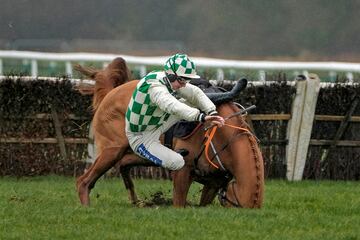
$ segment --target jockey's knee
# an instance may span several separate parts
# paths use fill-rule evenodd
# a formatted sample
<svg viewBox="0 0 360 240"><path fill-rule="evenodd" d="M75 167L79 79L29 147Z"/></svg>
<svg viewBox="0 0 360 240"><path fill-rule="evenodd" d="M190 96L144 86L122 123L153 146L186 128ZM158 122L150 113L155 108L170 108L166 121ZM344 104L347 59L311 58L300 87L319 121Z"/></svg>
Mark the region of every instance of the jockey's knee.
<svg viewBox="0 0 360 240"><path fill-rule="evenodd" d="M185 164L185 162L183 158L180 154L177 154L164 164L164 167L169 169L170 170L180 170Z"/></svg>

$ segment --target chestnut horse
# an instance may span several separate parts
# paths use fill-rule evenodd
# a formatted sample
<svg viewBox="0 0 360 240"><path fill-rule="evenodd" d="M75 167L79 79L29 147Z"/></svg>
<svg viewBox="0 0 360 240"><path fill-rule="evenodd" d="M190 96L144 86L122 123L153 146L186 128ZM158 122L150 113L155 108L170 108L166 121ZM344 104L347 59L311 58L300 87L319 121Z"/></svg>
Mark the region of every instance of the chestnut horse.
<svg viewBox="0 0 360 240"><path fill-rule="evenodd" d="M215 94L221 103L217 105L217 110L220 115L227 119L224 127L220 128L208 126L200 126L186 139L173 139L174 150L185 149L190 152L184 157L185 165L182 169L172 172L173 188L173 205L177 207L184 207L190 185L194 180L204 185L199 205L204 206L211 203L218 193L222 205L232 207L259 208L263 205L264 182L264 169L262 155L255 137L249 130L248 126L241 115L237 113L241 110L238 105L221 96ZM76 185L81 204L90 205L90 199L89 195L96 182L105 172L118 163L124 183L128 191L130 201L134 204L138 202L133 183L130 177L129 171L132 166L139 165L152 165L152 163L134 154L130 148L125 132L125 115L127 107L138 80L129 81L129 71L124 60L116 57L104 70L98 70L86 68L77 65L76 70L96 81L94 90L89 90L94 93L93 102L94 111L93 126L95 141L97 148L97 157L95 161L84 174L77 179ZM89 92L88 88L84 91Z"/></svg>

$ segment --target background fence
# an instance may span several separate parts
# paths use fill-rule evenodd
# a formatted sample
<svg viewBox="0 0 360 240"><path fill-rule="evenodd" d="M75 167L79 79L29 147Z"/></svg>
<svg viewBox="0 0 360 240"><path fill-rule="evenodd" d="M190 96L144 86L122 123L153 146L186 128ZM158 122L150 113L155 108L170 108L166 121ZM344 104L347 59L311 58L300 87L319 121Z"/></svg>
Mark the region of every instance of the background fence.
<svg viewBox="0 0 360 240"><path fill-rule="evenodd" d="M124 55L86 53L51 53L20 51L0 51L0 75L7 75L11 74L20 75L29 75L34 77L41 76L57 76L55 77L65 76L74 78L78 77L72 70L72 62L95 66L101 68L106 65L116 57L122 56L127 62L132 71L135 78L143 77L149 71L162 67L168 56L152 57L140 57ZM320 77L322 81L330 81L334 82L339 78L345 81L352 82L359 78L360 68L360 64L356 63L334 62L292 62L270 61L240 61L208 58L192 57L197 66L198 70L202 77L209 79L223 80L226 79L233 80L245 76L257 80L263 81L267 80L277 72L281 71L291 78L301 74L306 76L308 72L316 73Z"/></svg>
<svg viewBox="0 0 360 240"><path fill-rule="evenodd" d="M247 89L235 100L245 106L256 105L256 109L249 115L248 120L260 141L265 163L265 173L267 178L287 178L291 180L308 179L336 179L359 180L360 166L360 107L358 103L360 87L358 83L339 83L335 84L321 83L316 75L309 74L308 78L301 77L294 81L283 74L271 76L272 82L250 82ZM18 176L29 175L56 174L77 175L83 171L88 154L88 144L92 141L88 140L89 126L92 116L90 109L91 101L90 97L80 95L74 88L79 80L68 79L46 80L35 78L2 77L0 81L0 175L14 175ZM169 177L168 171L158 168L135 168L132 173L135 177ZM232 85L218 80L217 84L229 89ZM346 81L339 78L340 82ZM114 174L118 174L115 168Z"/></svg>

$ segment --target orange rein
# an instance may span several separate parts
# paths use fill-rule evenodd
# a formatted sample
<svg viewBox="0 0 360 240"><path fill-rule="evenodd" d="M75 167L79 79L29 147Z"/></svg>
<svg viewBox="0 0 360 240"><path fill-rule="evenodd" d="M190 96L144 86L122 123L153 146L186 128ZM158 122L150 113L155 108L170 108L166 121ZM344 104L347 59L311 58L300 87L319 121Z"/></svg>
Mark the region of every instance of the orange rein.
<svg viewBox="0 0 360 240"><path fill-rule="evenodd" d="M218 166L210 160L209 154L208 152L210 144L216 132L218 127L217 126L213 126L213 127L206 130L205 135L205 136L207 139L205 143L205 156L207 160L214 168L219 169L219 166ZM252 135L252 134L248 129L240 127L225 123L224 125L229 127L241 130ZM216 153L217 152L213 153L216 154Z"/></svg>

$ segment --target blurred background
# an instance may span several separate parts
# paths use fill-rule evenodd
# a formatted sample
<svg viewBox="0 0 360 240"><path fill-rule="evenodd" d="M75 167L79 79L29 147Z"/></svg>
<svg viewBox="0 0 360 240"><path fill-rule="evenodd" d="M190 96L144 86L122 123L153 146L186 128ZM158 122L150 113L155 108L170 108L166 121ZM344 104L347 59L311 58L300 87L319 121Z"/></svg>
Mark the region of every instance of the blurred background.
<svg viewBox="0 0 360 240"><path fill-rule="evenodd" d="M360 20L358 22L359 0L348 0L344 1L334 0L229 0L225 1L205 0L154 0L150 1L138 0L16 0L0 0L0 50L26 50L48 52L93 52L150 56L159 55L169 55L175 52L185 52L192 56L246 60L290 60L313 61L348 61L359 62L360 50Z"/></svg>

